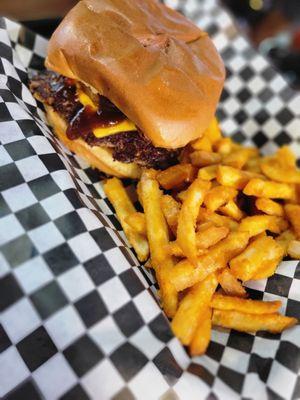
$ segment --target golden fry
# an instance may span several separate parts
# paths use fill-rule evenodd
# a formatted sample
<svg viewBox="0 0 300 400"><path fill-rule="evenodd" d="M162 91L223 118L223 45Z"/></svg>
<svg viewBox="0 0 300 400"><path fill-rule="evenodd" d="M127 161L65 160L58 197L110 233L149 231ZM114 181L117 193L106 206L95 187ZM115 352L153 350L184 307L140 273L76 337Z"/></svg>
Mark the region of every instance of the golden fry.
<svg viewBox="0 0 300 400"><path fill-rule="evenodd" d="M166 169L166 170L162 171L157 174L157 179L161 187L167 190L171 189L180 185L186 182L190 182L195 179L196 172L195 168L190 164L177 164Z"/></svg>
<svg viewBox="0 0 300 400"><path fill-rule="evenodd" d="M192 356L199 356L205 353L209 344L211 336L211 330L212 324L211 319L212 315L212 311L210 307L207 307L203 312L199 321L193 337L189 346L190 352Z"/></svg>
<svg viewBox="0 0 300 400"><path fill-rule="evenodd" d="M268 215L257 215L253 216L247 217L242 220L239 226L238 230L243 231L247 231L251 237L259 234L267 230L278 234L287 229L288 225L284 219L280 217Z"/></svg>
<svg viewBox="0 0 300 400"><path fill-rule="evenodd" d="M214 245L227 236L230 230L226 227L217 227L209 223L209 225L203 223L205 229L200 231L196 232L196 236L197 254L198 257L206 253L208 248ZM167 249L168 253L176 257L181 258L185 258L186 256L179 245L177 241L172 241L167 245Z"/></svg>
<svg viewBox="0 0 300 400"><path fill-rule="evenodd" d="M136 191L139 203L143 206L141 192L141 185L140 180L137 184L136 189Z"/></svg>
<svg viewBox="0 0 300 400"><path fill-rule="evenodd" d="M227 138L222 138L215 142L213 147L214 151L223 155L226 155L230 153L236 145L231 139L232 138L225 137Z"/></svg>
<svg viewBox="0 0 300 400"><path fill-rule="evenodd" d="M219 226L225 226L229 228L231 230L236 230L239 226L237 222L228 217L220 215L204 208L200 208L198 216L198 222L202 223L207 222L212 222L214 225Z"/></svg>
<svg viewBox="0 0 300 400"><path fill-rule="evenodd" d="M284 215L284 211L282 205L270 199L264 198L259 198L255 200L255 205L257 209L269 215L273 215L281 217L285 216Z"/></svg>
<svg viewBox="0 0 300 400"><path fill-rule="evenodd" d="M206 279L192 287L180 303L177 311L172 321L171 326L174 333L184 345L189 345L196 331L198 323L201 319L201 317L209 306L213 295L217 287L218 283L215 274L211 274Z"/></svg>
<svg viewBox="0 0 300 400"><path fill-rule="evenodd" d="M288 204L287 203L284 207L285 212L287 217L293 228L296 235L297 239L300 239L300 205Z"/></svg>
<svg viewBox="0 0 300 400"><path fill-rule="evenodd" d="M220 163L222 160L222 156L218 153L209 152L201 150L196 150L190 154L190 159L192 164L198 167L203 167Z"/></svg>
<svg viewBox="0 0 300 400"><path fill-rule="evenodd" d="M294 155L288 147L283 147L273 156L266 157L262 160L261 165L261 169L264 174L270 179L276 181L287 183L300 183L300 170L296 168L296 160Z"/></svg>
<svg viewBox="0 0 300 400"><path fill-rule="evenodd" d="M147 239L142 235L136 231L132 230L130 226L126 221L127 217L132 214L136 212L136 210L120 180L116 178L113 178L106 181L103 186L106 195L113 206L124 231L130 243L133 247L140 261L146 261L149 255L149 247Z"/></svg>
<svg viewBox="0 0 300 400"><path fill-rule="evenodd" d="M166 246L166 250L168 253L169 254L179 258L185 258L185 256L181 248L178 244L177 241L172 241Z"/></svg>
<svg viewBox="0 0 300 400"><path fill-rule="evenodd" d="M217 174L217 165L211 165L209 166L203 167L199 169L198 174L198 178L201 178L199 179L210 181L216 178Z"/></svg>
<svg viewBox="0 0 300 400"><path fill-rule="evenodd" d="M296 198L292 199L293 203L300 204L300 184L296 184L295 187L295 197Z"/></svg>
<svg viewBox="0 0 300 400"><path fill-rule="evenodd" d="M201 232L206 230L210 227L214 226L218 226L213 223L214 222L209 221L205 222L202 222L200 225L198 222L197 228L197 232Z"/></svg>
<svg viewBox="0 0 300 400"><path fill-rule="evenodd" d="M290 242L296 238L295 234L289 229L280 234L280 235L275 238L276 242L282 247L284 252L284 256L286 256L288 253L288 247Z"/></svg>
<svg viewBox="0 0 300 400"><path fill-rule="evenodd" d="M149 241L151 260L153 266L156 272L156 276L159 284L163 307L167 315L171 317L176 313L178 298L177 293L169 278L169 274L174 266L171 256L167 253L166 248L169 242L169 237L167 224L161 208L161 199L162 195L157 181L148 176L146 172L143 172L141 179L141 192L143 201L147 230L147 236Z"/></svg>
<svg viewBox="0 0 300 400"><path fill-rule="evenodd" d="M254 280L259 280L266 279L274 275L278 266L278 264L272 264L271 262L271 264L267 266L264 268L260 269L255 273L251 279Z"/></svg>
<svg viewBox="0 0 300 400"><path fill-rule="evenodd" d="M240 190L241 190L246 186L250 179L257 178L261 175L251 172L242 170L228 166L219 165L217 168L217 174L216 178L220 185L227 186Z"/></svg>
<svg viewBox="0 0 300 400"><path fill-rule="evenodd" d="M284 252L281 246L270 236L263 237L260 237L252 241L244 251L229 262L230 270L236 278L247 281L255 278L255 274L266 269L273 269L273 274L275 269L283 258Z"/></svg>
<svg viewBox="0 0 300 400"><path fill-rule="evenodd" d="M209 126L206 130L203 135L209 139L212 144L213 144L221 138L222 136L217 119L214 117Z"/></svg>
<svg viewBox="0 0 300 400"><path fill-rule="evenodd" d="M268 331L272 333L279 333L293 326L298 322L296 318L287 317L279 314L272 314L256 315L243 313L236 311L214 310L212 320L213 325L220 326L225 328L234 329L243 332L247 332Z"/></svg>
<svg viewBox="0 0 300 400"><path fill-rule="evenodd" d="M167 250L169 254L179 258L186 258L186 257L181 248L178 244L177 241L171 241L167 246ZM200 256L208 252L207 251L207 250L203 248L197 247L197 255Z"/></svg>
<svg viewBox="0 0 300 400"><path fill-rule="evenodd" d="M287 183L300 183L300 171L295 168L292 168L285 165L284 166L278 163L275 157L271 157L261 163L261 167L262 171L268 178L273 180L275 181Z"/></svg>
<svg viewBox="0 0 300 400"><path fill-rule="evenodd" d="M207 136L203 136L192 143L191 145L194 150L201 150L208 151L208 152L212 151L212 146L211 142Z"/></svg>
<svg viewBox="0 0 300 400"><path fill-rule="evenodd" d="M218 226L211 225L206 228L206 229L196 232L196 243L198 250L201 249L207 249L216 244L221 240L225 238L229 233L229 228L224 226L216 227Z"/></svg>
<svg viewBox="0 0 300 400"><path fill-rule="evenodd" d="M145 216L146 220L147 232L150 247L152 264L153 263L155 268L161 265L168 256L164 250L165 246L169 243L169 238L167 226L164 216L161 210L161 202L162 194L159 188L157 181L148 177L144 172L141 179L141 192L144 205Z"/></svg>
<svg viewBox="0 0 300 400"><path fill-rule="evenodd" d="M243 191L243 193L249 196L261 197L265 198L278 199L287 199L287 200L295 198L295 187L291 185L284 183L280 183L273 181L267 181L260 179L254 178L249 181Z"/></svg>
<svg viewBox="0 0 300 400"><path fill-rule="evenodd" d="M225 268L218 276L218 281L221 286L223 290L227 295L239 297L247 297L247 293L245 288L242 285L240 281L238 281L236 277L230 272L229 268Z"/></svg>
<svg viewBox="0 0 300 400"><path fill-rule="evenodd" d="M125 222L130 226L132 230L145 236L147 234L146 227L145 215L143 213L139 212L134 212L126 217Z"/></svg>
<svg viewBox="0 0 300 400"><path fill-rule="evenodd" d="M187 192L187 190L183 190L181 191L178 193L177 193L176 197L179 201L183 202L185 200Z"/></svg>
<svg viewBox="0 0 300 400"><path fill-rule="evenodd" d="M204 203L208 210L212 211L216 211L220 207L237 196L238 192L234 189L230 187L221 186L217 186L210 189L210 190L205 197Z"/></svg>
<svg viewBox="0 0 300 400"><path fill-rule="evenodd" d="M232 152L224 157L222 161L224 165L230 166L238 169L242 169L245 164L247 163L250 158L257 157L259 151L255 148L251 148L241 147L240 148Z"/></svg>
<svg viewBox="0 0 300 400"><path fill-rule="evenodd" d="M172 196L168 195L163 195L161 198L161 205L162 211L171 230L175 233L177 229L178 219L180 209L180 205Z"/></svg>
<svg viewBox="0 0 300 400"><path fill-rule="evenodd" d="M277 150L276 155L277 159L279 160L282 165L286 165L292 168L292 167L296 167L296 162L297 160L295 155L291 149L287 146L283 146Z"/></svg>
<svg viewBox="0 0 300 400"><path fill-rule="evenodd" d="M260 157L254 157L249 159L243 168L244 170L249 172L258 174L260 175L262 171L261 170L260 163L261 161Z"/></svg>
<svg viewBox="0 0 300 400"><path fill-rule="evenodd" d="M176 264L170 274L170 278L177 291L180 291L192 286L206 278L210 274L220 269L225 268L228 262L234 257L243 251L247 246L249 237L246 232L231 232L227 237L215 245L211 247L208 253L199 257L198 257L196 266L195 266L187 260L183 260Z"/></svg>
<svg viewBox="0 0 300 400"><path fill-rule="evenodd" d="M240 221L244 216L244 214L233 200L229 200L225 205L219 208L219 211L223 214L237 221Z"/></svg>
<svg viewBox="0 0 300 400"><path fill-rule="evenodd" d="M238 311L243 313L254 314L271 314L277 312L281 306L281 301L267 301L269 302L247 299L243 299L236 297L223 295L215 293L212 299L211 303L211 307L215 309L224 310L233 310Z"/></svg>
<svg viewBox="0 0 300 400"><path fill-rule="evenodd" d="M139 180L136 186L136 191L139 203L143 206L143 203L141 191L141 183ZM148 169L146 173L149 178L156 179L156 178L158 171L153 169Z"/></svg>
<svg viewBox="0 0 300 400"><path fill-rule="evenodd" d="M300 241L295 240L291 240L288 246L287 252L290 257L294 259L300 259Z"/></svg>
<svg viewBox="0 0 300 400"><path fill-rule="evenodd" d="M186 256L192 263L196 263L197 255L196 232L195 230L198 213L205 196L210 187L210 182L199 180L201 179L196 179L189 187L187 191L186 196L179 213L177 231L177 241Z"/></svg>

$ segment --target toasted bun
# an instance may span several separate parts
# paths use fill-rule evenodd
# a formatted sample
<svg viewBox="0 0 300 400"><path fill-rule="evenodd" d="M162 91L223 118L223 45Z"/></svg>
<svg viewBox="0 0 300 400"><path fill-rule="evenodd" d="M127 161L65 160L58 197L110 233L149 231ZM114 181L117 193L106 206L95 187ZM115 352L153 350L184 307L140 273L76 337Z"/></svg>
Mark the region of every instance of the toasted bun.
<svg viewBox="0 0 300 400"><path fill-rule="evenodd" d="M66 129L67 127L65 121L61 118L57 112L55 112L51 106L45 106L47 116L48 120L56 135L64 145L79 156L80 156L87 161L89 165L98 169L109 175L115 176L121 178L129 178L136 179L141 175L141 171L138 165L134 163L124 163L113 160L110 149L97 146L93 147L89 146L86 142L81 139L69 140L66 134Z"/></svg>
<svg viewBox="0 0 300 400"><path fill-rule="evenodd" d="M68 14L54 33L49 43L46 67L63 75L83 82L111 100L129 119L135 123L152 142L156 146L168 148L176 148L184 146L192 140L200 137L213 118L223 85L225 76L223 63L209 37L185 17L155 0L82 0Z"/></svg>

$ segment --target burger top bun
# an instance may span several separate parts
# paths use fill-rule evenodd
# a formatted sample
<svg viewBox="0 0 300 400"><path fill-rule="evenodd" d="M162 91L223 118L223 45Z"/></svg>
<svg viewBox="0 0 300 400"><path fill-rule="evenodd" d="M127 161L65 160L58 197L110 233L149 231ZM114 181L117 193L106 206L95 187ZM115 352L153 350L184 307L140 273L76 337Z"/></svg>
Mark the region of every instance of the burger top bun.
<svg viewBox="0 0 300 400"><path fill-rule="evenodd" d="M224 82L225 75L223 63L210 38L196 26L180 14L155 0L83 0L78 3L67 15L56 30L50 40L46 62L46 67L68 77L78 80L88 85L111 100L116 106L147 135L155 146L170 148L182 147L192 140L200 137L209 124L214 115Z"/></svg>

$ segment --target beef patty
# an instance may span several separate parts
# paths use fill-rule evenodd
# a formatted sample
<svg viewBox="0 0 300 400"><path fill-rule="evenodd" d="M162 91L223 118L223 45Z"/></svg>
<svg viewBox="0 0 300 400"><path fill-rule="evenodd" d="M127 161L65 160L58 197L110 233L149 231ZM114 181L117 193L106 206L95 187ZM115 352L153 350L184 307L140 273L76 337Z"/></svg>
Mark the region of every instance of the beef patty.
<svg viewBox="0 0 300 400"><path fill-rule="evenodd" d="M43 71L36 74L31 78L30 85L30 90L39 100L53 108L68 124L67 135L69 139L73 140L80 137L84 140L91 146L97 146L108 147L112 149L113 159L126 163L134 162L142 166L163 169L176 163L180 150L171 150L153 146L152 142L139 130L135 131L122 132L106 136L102 138L97 138L92 132L87 129L74 129L78 123L79 116L87 111L78 100L76 93L76 85L75 81L50 71ZM103 120L108 119L108 113L117 117L119 122L122 118L123 114L108 99L103 96L96 95L95 101L99 106L97 113L101 114ZM86 87L82 89L88 90Z"/></svg>

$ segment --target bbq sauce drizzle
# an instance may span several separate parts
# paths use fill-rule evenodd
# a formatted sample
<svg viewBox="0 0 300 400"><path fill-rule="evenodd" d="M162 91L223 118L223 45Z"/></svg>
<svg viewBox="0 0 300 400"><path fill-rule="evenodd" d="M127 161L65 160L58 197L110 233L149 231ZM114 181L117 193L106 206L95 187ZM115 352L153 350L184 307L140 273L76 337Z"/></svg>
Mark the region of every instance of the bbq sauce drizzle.
<svg viewBox="0 0 300 400"><path fill-rule="evenodd" d="M69 139L73 140L81 137L85 137L95 129L98 128L103 128L111 126L118 124L126 119L126 116L112 103L104 96L99 96L99 106L97 110L95 110L90 106L85 106L79 109L72 119L71 119L67 129L66 133Z"/></svg>

